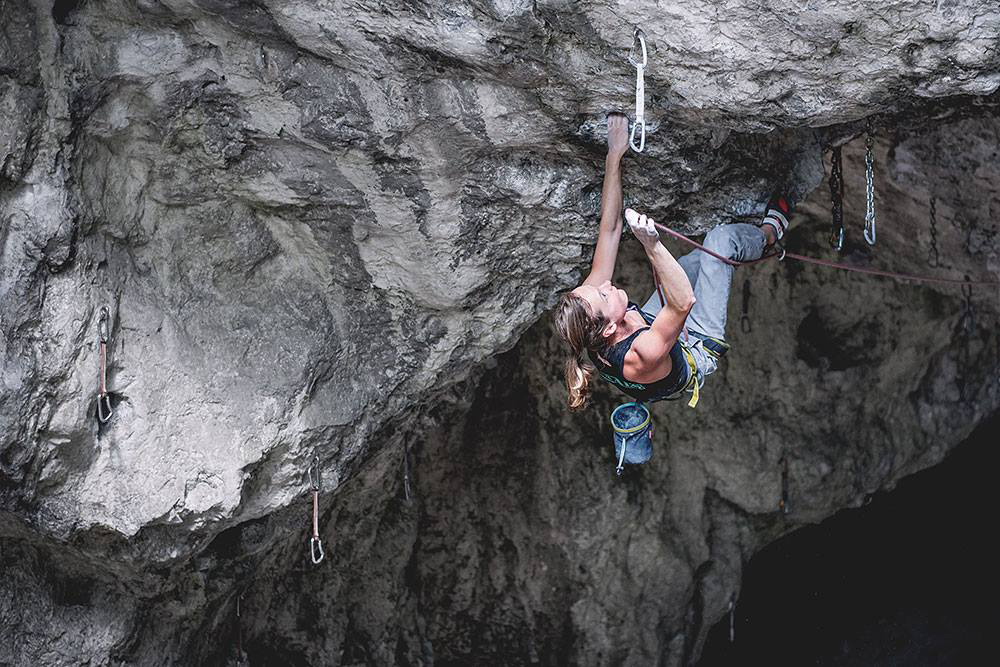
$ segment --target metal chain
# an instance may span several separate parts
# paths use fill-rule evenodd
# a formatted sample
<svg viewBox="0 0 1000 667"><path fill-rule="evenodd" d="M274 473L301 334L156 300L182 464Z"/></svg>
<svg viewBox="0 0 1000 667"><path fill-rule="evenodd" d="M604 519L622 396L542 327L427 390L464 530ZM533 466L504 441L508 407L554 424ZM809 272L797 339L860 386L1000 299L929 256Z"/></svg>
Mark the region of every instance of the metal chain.
<svg viewBox="0 0 1000 667"><path fill-rule="evenodd" d="M864 236L866 241L869 245L874 246L876 242L876 217L874 195L873 160L873 150L874 142L872 121L868 120L867 133L865 144L866 148L866 193L867 201Z"/></svg>
<svg viewBox="0 0 1000 667"><path fill-rule="evenodd" d="M936 204L936 197L931 196L929 203L930 215L930 223L931 245L928 254L928 262L930 266L936 268L940 266L940 262L937 241L938 232L937 231Z"/></svg>
<svg viewBox="0 0 1000 667"><path fill-rule="evenodd" d="M751 296L751 287L750 280L746 279L743 286L742 305L742 312L740 322L741 330L744 334L749 334L752 329L751 322L749 318L749 304Z"/></svg>
<svg viewBox="0 0 1000 667"><path fill-rule="evenodd" d="M840 146L832 147L831 158L831 171L829 180L832 208L832 220L830 242L832 247L839 252L843 247L845 232L843 221L843 196L844 190L842 164L842 150Z"/></svg>

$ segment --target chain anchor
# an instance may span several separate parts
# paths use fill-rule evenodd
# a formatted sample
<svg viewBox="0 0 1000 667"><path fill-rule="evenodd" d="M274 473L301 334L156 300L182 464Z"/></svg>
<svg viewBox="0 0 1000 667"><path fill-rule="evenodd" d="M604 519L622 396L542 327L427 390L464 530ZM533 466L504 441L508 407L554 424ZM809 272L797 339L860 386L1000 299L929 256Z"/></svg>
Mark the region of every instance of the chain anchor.
<svg viewBox="0 0 1000 667"><path fill-rule="evenodd" d="M940 266L940 262L937 239L938 234L937 230L936 197L931 196L929 203L930 215L930 223L931 245L928 254L928 262L929 266L936 268Z"/></svg>
<svg viewBox="0 0 1000 667"><path fill-rule="evenodd" d="M839 252L842 251L845 235L843 220L843 195L844 191L842 161L842 150L841 146L834 146L831 152L831 172L829 180L832 208L832 223L830 241L832 247Z"/></svg>
<svg viewBox="0 0 1000 667"><path fill-rule="evenodd" d="M874 195L874 189L873 166L874 159L873 154L874 139L873 134L873 124L870 118L867 124L867 133L865 142L866 150L866 212L864 236L866 241L870 246L874 246L876 242L876 217Z"/></svg>

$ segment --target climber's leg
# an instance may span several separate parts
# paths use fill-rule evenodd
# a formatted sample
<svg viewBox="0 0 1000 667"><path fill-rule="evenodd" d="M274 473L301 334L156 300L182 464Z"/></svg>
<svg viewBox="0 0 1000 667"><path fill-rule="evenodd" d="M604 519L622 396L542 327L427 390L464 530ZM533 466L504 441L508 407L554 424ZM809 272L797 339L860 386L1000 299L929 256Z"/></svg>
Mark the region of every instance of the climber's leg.
<svg viewBox="0 0 1000 667"><path fill-rule="evenodd" d="M706 253L701 253L696 281L692 281L696 302L687 319L686 325L689 330L724 342L728 303L733 267ZM717 226L707 234L703 245L708 249L724 257L738 261L750 261L762 256L768 241L769 226L762 228L752 224L738 223Z"/></svg>

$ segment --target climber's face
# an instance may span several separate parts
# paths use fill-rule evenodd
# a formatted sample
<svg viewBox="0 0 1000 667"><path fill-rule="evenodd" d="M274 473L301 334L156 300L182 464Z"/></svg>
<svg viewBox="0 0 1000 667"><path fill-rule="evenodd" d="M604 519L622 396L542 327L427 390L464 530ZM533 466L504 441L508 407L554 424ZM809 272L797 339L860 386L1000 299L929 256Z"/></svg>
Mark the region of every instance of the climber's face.
<svg viewBox="0 0 1000 667"><path fill-rule="evenodd" d="M605 316L610 323L617 324L623 321L628 305L628 297L625 291L615 287L610 281L606 281L596 286L592 285L582 285L576 288L572 293L586 300L594 316Z"/></svg>

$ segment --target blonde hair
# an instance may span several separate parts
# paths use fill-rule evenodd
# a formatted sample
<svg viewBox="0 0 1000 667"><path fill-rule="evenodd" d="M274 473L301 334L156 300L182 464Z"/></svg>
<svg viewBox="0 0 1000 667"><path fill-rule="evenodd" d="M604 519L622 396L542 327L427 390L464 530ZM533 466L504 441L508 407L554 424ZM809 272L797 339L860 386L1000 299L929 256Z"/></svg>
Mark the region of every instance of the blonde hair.
<svg viewBox="0 0 1000 667"><path fill-rule="evenodd" d="M565 377L569 395L568 402L570 410L576 410L585 406L590 394L589 383L597 369L585 356L586 351L599 352L604 344L603 331L610 321L607 317L593 315L586 300L570 292L565 292L560 298L555 317L555 325L560 336L568 343L571 353L565 364Z"/></svg>

